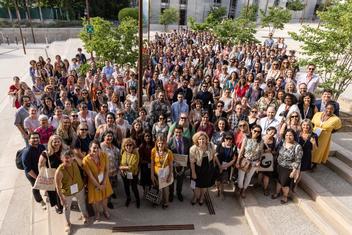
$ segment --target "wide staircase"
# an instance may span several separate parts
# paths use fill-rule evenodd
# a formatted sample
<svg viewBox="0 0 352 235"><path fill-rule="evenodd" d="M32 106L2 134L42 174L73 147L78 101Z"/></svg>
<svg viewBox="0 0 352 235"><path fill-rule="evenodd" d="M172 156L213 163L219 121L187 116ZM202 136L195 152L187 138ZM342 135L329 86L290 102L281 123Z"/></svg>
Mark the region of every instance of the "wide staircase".
<svg viewBox="0 0 352 235"><path fill-rule="evenodd" d="M246 199L239 199L249 225L253 234L348 234L352 234L352 133L334 133L329 160L326 165L319 165L317 169L313 172L304 172L297 192L291 196L292 202L282 205L278 199L274 200L269 197L264 196L261 189L250 189Z"/></svg>

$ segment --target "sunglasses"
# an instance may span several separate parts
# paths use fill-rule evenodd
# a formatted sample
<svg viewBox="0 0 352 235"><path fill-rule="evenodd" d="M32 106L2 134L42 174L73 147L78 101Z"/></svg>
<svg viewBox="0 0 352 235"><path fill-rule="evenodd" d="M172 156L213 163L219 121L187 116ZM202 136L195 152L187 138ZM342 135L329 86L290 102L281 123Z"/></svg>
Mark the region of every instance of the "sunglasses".
<svg viewBox="0 0 352 235"><path fill-rule="evenodd" d="M166 118L160 117L159 120L164 120Z"/></svg>
<svg viewBox="0 0 352 235"><path fill-rule="evenodd" d="M225 138L225 140L232 140L232 138Z"/></svg>
<svg viewBox="0 0 352 235"><path fill-rule="evenodd" d="M82 131L88 131L88 129L79 129Z"/></svg>
<svg viewBox="0 0 352 235"><path fill-rule="evenodd" d="M258 113L258 111L251 111L251 113Z"/></svg>
<svg viewBox="0 0 352 235"><path fill-rule="evenodd" d="M308 70L313 71L316 69L314 68L308 68Z"/></svg>
<svg viewBox="0 0 352 235"><path fill-rule="evenodd" d="M295 116L291 116L291 118L298 118L298 116L294 115Z"/></svg>
<svg viewBox="0 0 352 235"><path fill-rule="evenodd" d="M82 109L87 109L89 107L85 106L82 106Z"/></svg>
<svg viewBox="0 0 352 235"><path fill-rule="evenodd" d="M74 114L75 115L70 115L73 117L78 117L78 115Z"/></svg>

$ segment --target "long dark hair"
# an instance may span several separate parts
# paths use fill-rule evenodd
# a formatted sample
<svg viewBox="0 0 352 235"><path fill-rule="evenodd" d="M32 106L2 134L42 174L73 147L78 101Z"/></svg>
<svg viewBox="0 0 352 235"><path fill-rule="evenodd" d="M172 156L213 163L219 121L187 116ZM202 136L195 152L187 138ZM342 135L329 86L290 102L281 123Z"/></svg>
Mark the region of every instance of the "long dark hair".
<svg viewBox="0 0 352 235"><path fill-rule="evenodd" d="M262 130L261 126L256 124L257 125L254 125L251 129L251 130L249 133L247 136L247 138L252 138L252 132L250 132L252 131L256 128L259 128L260 130L260 134L259 134L257 139L257 143L260 143L262 140L262 136L261 134Z"/></svg>

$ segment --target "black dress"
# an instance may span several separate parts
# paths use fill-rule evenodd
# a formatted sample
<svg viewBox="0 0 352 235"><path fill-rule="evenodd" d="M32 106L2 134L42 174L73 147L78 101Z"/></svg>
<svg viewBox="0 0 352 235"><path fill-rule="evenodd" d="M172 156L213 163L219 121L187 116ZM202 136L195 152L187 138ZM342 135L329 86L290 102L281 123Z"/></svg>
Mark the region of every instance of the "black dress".
<svg viewBox="0 0 352 235"><path fill-rule="evenodd" d="M235 153L237 154L236 148L234 147L226 148L228 147L223 147L221 143L220 145L217 146L216 151L218 159L221 165L225 162L227 163L232 161L233 160L233 156ZM228 168L221 173L221 174L219 173L216 178L217 178L218 181L224 181L228 180L230 175L231 169L231 167L228 167ZM220 172L220 168L219 171L217 172Z"/></svg>
<svg viewBox="0 0 352 235"><path fill-rule="evenodd" d="M151 163L151 151L154 146L154 145L152 142L149 146L145 143L144 143L140 146L139 150L140 160L140 185L144 187L146 186L150 186L152 185L151 178L151 171L150 167Z"/></svg>
<svg viewBox="0 0 352 235"><path fill-rule="evenodd" d="M57 169L61 163L62 163L60 158L61 154L60 152L57 152L52 155L48 157L47 158L47 153L45 150L45 153L41 154L45 157L46 161L46 167L49 168L48 159L49 158L51 168L55 168ZM64 208L63 207L61 204L60 199L56 191L47 191L48 196L51 207L57 206L60 209Z"/></svg>
<svg viewBox="0 0 352 235"><path fill-rule="evenodd" d="M298 143L302 146L303 151L303 155L301 161L301 166L300 170L303 171L311 170L312 164L312 160L311 162L313 146L310 140L311 137L315 138L317 144L318 142L318 138L316 134L314 133L313 133L307 138L306 142L300 135Z"/></svg>
<svg viewBox="0 0 352 235"><path fill-rule="evenodd" d="M198 188L208 188L214 185L215 181L214 173L215 171L214 162L213 158L210 162L208 159L208 156L203 154L202 161L200 168L196 163L195 166L195 170L197 177L196 181L195 179L197 189Z"/></svg>

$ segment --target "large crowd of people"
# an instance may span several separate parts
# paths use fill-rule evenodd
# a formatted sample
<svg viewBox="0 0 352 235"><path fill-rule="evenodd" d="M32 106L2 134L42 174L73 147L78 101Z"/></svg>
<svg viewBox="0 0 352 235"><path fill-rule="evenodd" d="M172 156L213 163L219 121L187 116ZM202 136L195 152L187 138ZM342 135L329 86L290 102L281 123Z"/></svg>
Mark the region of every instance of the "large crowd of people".
<svg viewBox="0 0 352 235"><path fill-rule="evenodd" d="M13 107L17 109L14 123L20 132L27 147L22 151L22 161L27 179L34 186L41 167L56 168L55 181L56 191L49 191L48 196L51 206L56 208L56 213L64 213L66 220L66 230L70 229L70 207L73 196L77 199L85 224L93 213L97 221L103 216L109 219L116 197L125 197L125 207L131 206L131 190L139 209L143 198L154 188L158 189L162 208L167 209L176 195L179 202L184 200L183 188L190 187L193 191L193 197L188 199L192 205L204 203L207 188L214 187L220 199L224 199L224 186L232 182L235 186L235 192L245 199L247 189L253 182L254 177L262 185L264 195L281 199L282 204L288 203L290 193L294 192L302 171L313 171L317 164L325 163L328 157L332 133L340 128L339 104L332 99L333 91L326 89L322 91L321 99L316 100L316 93L320 78L315 74L315 64L308 64L306 72L299 72L295 51L288 50L283 38L275 41L270 34L263 44L223 44L209 32L196 32L181 30L156 35L146 48L148 55L143 75L143 102L139 105L137 96L138 86L137 75L132 66L120 66L107 61L103 67L99 67L93 58L87 59L80 48L75 58L69 60L57 55L54 61L42 57L30 61L29 73L32 79L28 84L16 76L8 94L13 98ZM46 205L39 190L33 189L34 199L45 209ZM80 65L90 63L90 70L85 74L80 74ZM125 196L118 195L117 186L122 180ZM152 207L157 207L158 203L154 202Z"/></svg>

